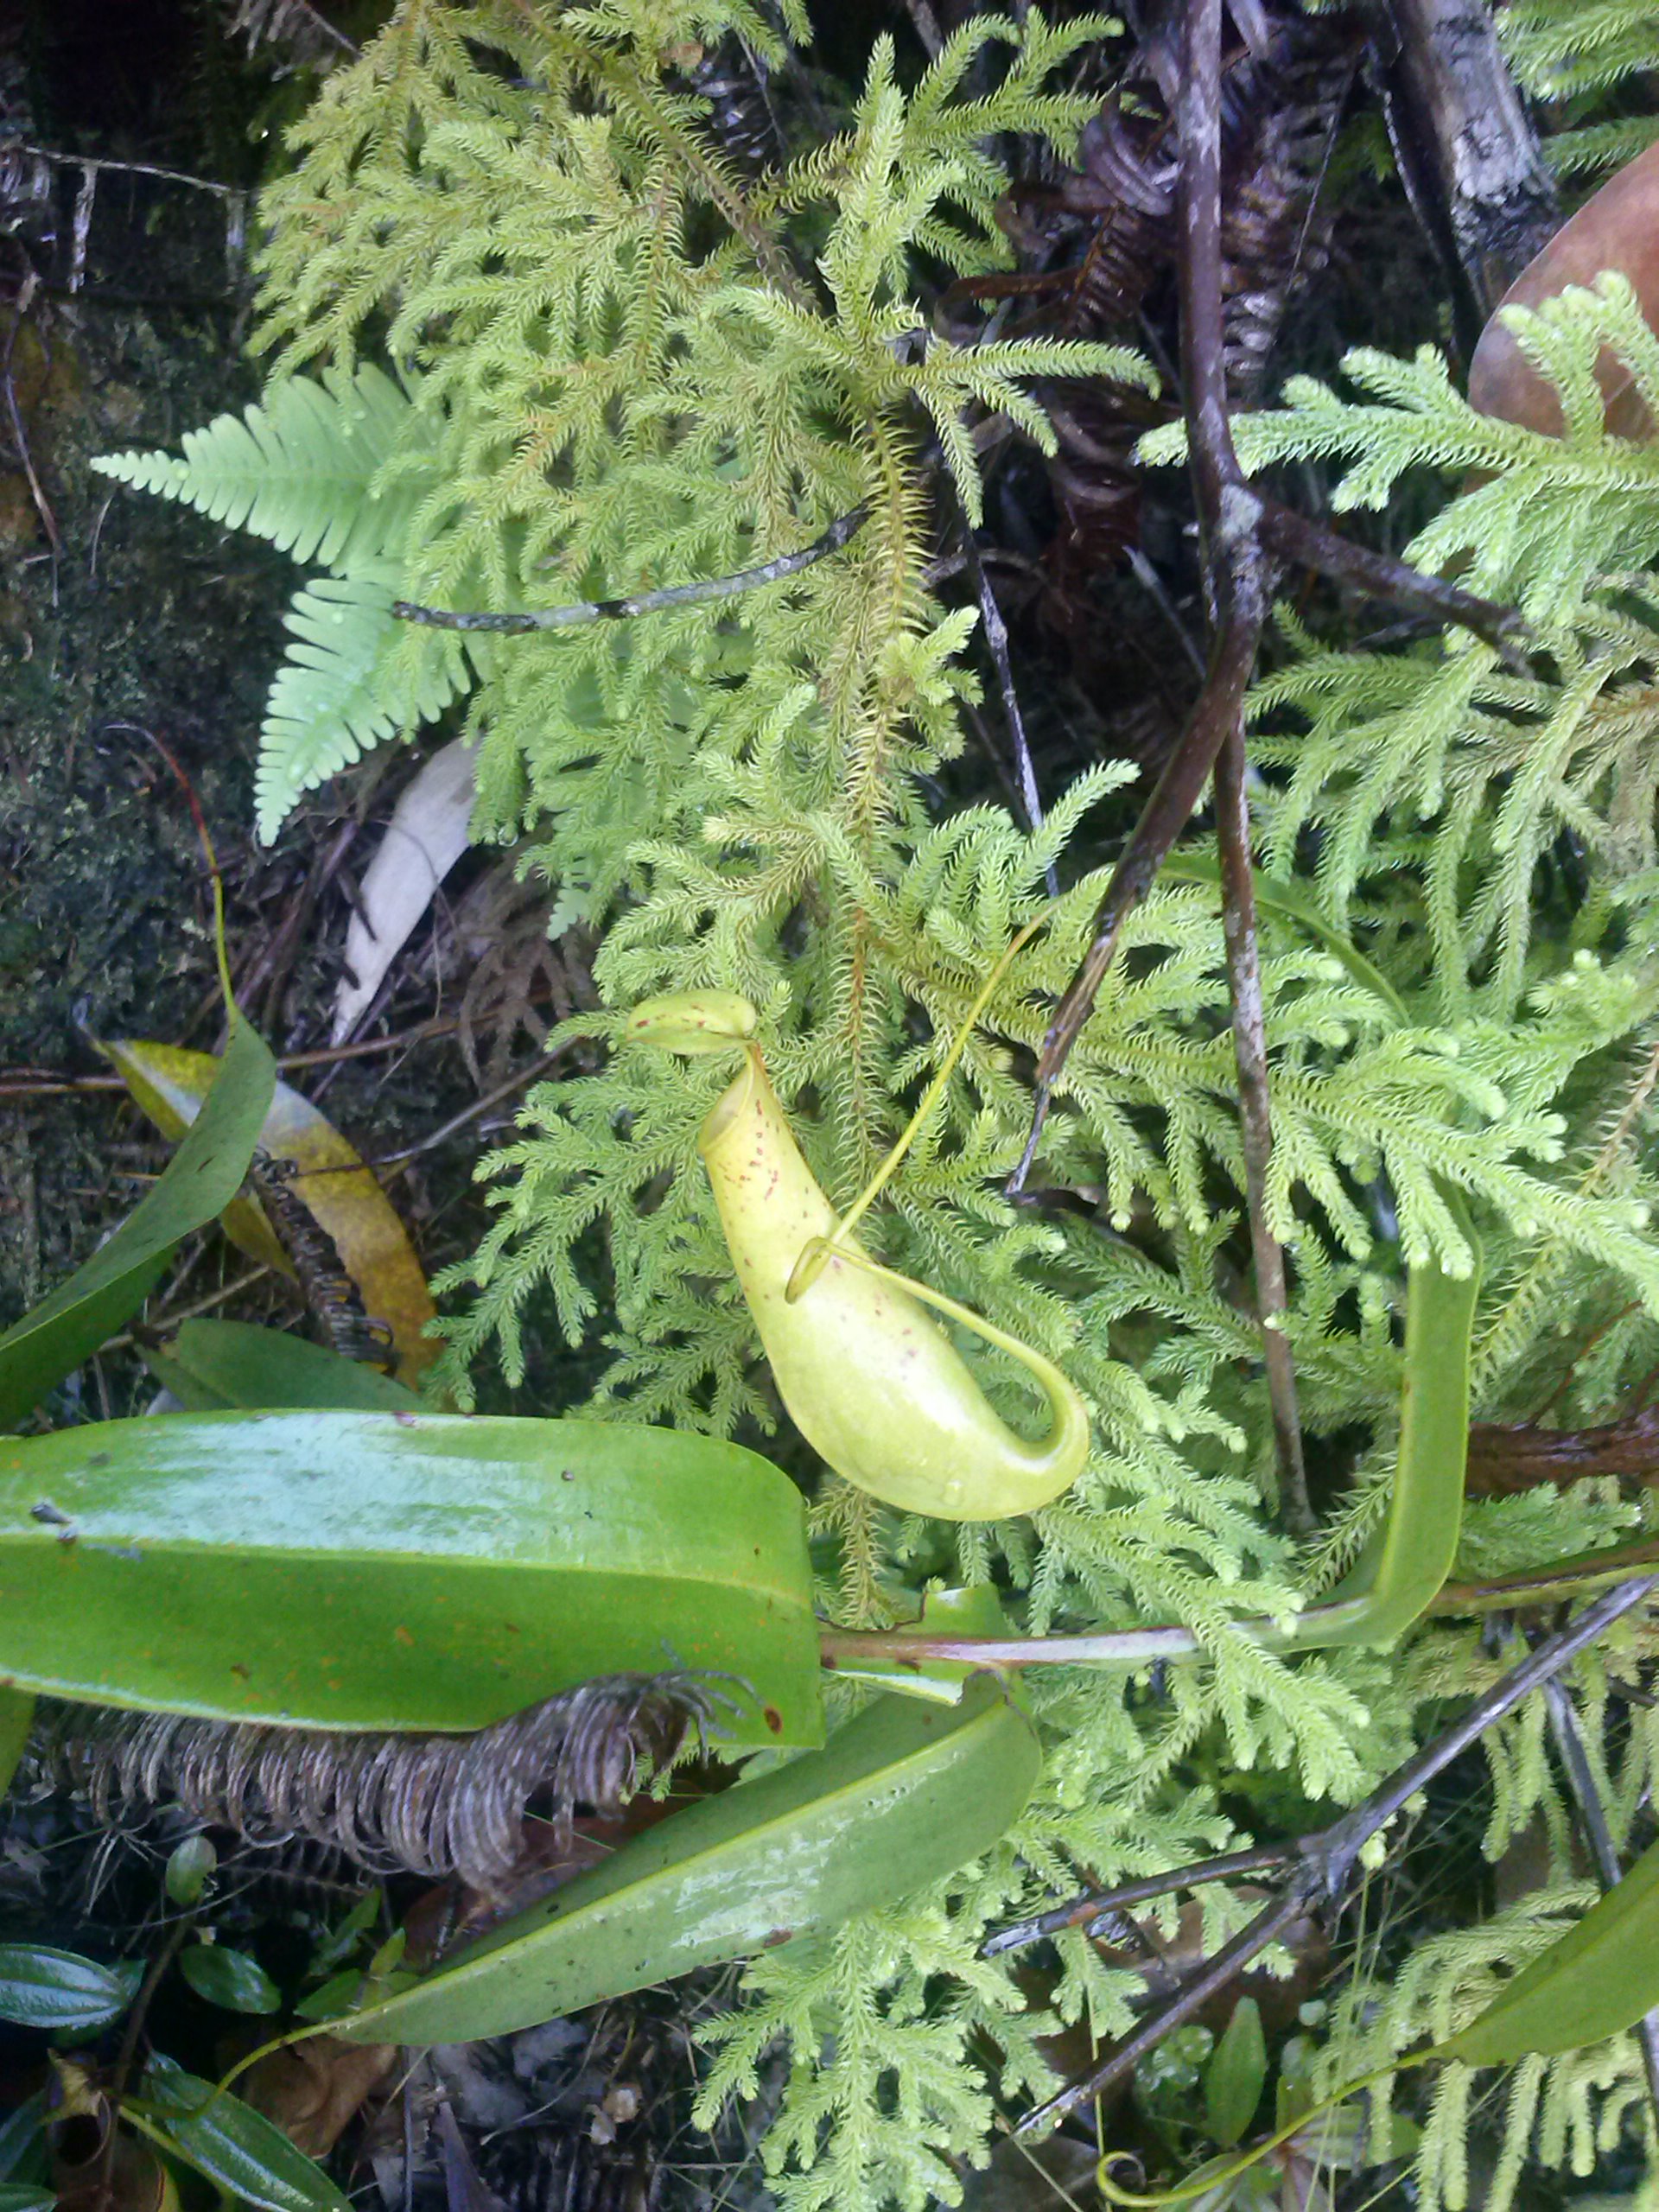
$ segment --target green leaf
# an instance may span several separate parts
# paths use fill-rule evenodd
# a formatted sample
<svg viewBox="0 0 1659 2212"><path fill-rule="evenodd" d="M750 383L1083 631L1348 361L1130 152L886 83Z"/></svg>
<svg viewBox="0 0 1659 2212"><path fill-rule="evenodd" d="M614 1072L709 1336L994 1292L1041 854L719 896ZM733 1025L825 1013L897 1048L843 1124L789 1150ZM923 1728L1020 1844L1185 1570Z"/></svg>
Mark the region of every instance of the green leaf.
<svg viewBox="0 0 1659 2212"><path fill-rule="evenodd" d="M423 1335L436 1311L421 1265L401 1217L353 1147L308 1098L279 1079L261 1134L261 1147L275 1160L292 1163L286 1192L321 1231L362 1298L364 1312L390 1327L397 1378L413 1389L440 1348ZM100 1040L99 1048L119 1072L138 1105L169 1139L176 1141L197 1116L219 1070L213 1055L144 1039ZM243 1195L227 1209L221 1224L230 1240L261 1264L275 1265L298 1280L289 1255L261 1202Z"/></svg>
<svg viewBox="0 0 1659 2212"><path fill-rule="evenodd" d="M143 2087L159 2118L158 2137L229 2196L267 2212L349 2212L348 2202L321 2171L274 2123L238 2100L156 2056L145 2072Z"/></svg>
<svg viewBox="0 0 1659 2212"><path fill-rule="evenodd" d="M598 1675L683 1667L720 1674L741 1708L721 1720L738 1744L814 1744L823 1738L817 1637L801 1496L779 1470L741 1447L700 1436L631 1425L395 1413L194 1414L80 1427L53 1436L0 1440L0 1680L83 1701L332 1728L472 1730Z"/></svg>
<svg viewBox="0 0 1659 2212"><path fill-rule="evenodd" d="M77 1955L33 1943L0 1944L0 2018L47 2032L98 2029L120 2016L131 2003L143 1976L142 1961L109 1967Z"/></svg>
<svg viewBox="0 0 1659 2212"><path fill-rule="evenodd" d="M58 2201L53 2189L0 2185L0 2212L51 2212Z"/></svg>
<svg viewBox="0 0 1659 2212"><path fill-rule="evenodd" d="M471 685L465 649L454 632L426 627L414 641L390 611L401 587L400 571L383 565L342 578L317 577L296 594L284 621L293 638L268 696L257 777L257 822L260 838L269 844L297 798L359 759L365 751L429 721Z"/></svg>
<svg viewBox="0 0 1659 2212"><path fill-rule="evenodd" d="M175 1904L188 1910L200 1904L217 1866L217 1853L206 1835L194 1835L180 1843L169 1856L164 1873L165 1895Z"/></svg>
<svg viewBox="0 0 1659 2212"><path fill-rule="evenodd" d="M33 1724L35 1701L32 1694L7 1688L0 1689L0 1799L4 1797L23 1754Z"/></svg>
<svg viewBox="0 0 1659 2212"><path fill-rule="evenodd" d="M367 1365L284 1331L233 1321L200 1319L184 1323L164 1351L143 1347L144 1361L158 1381L173 1392L188 1412L264 1408L418 1411L423 1402L417 1393Z"/></svg>
<svg viewBox="0 0 1659 2212"><path fill-rule="evenodd" d="M1231 2147L1242 2139L1259 2106L1267 2079L1267 2050L1258 2005L1253 1998L1241 1998L1205 2070L1204 2087L1207 2131L1211 2140L1224 2148Z"/></svg>
<svg viewBox="0 0 1659 2212"><path fill-rule="evenodd" d="M183 1951L180 1960L181 1971L192 1989L206 2001L230 2011L257 2016L278 2012L283 2000L277 1986L254 1959L244 1953L215 1944L201 1943Z"/></svg>
<svg viewBox="0 0 1659 2212"><path fill-rule="evenodd" d="M38 2143L44 2129L46 2115L44 2094L39 2093L22 2101L0 2124L0 2182L10 2181Z"/></svg>
<svg viewBox="0 0 1659 2212"><path fill-rule="evenodd" d="M1596 1903L1573 1928L1507 1983L1493 2003L1467 2027L1436 2049L1435 2054L1474 2066L1506 2065L1529 2053L1552 2054L1588 2046L1630 2028L1659 2002L1659 1844L1645 1852L1623 1879Z"/></svg>
<svg viewBox="0 0 1659 2212"><path fill-rule="evenodd" d="M337 1926L321 1938L305 1969L308 1978L327 1974L353 1956L363 1938L378 1918L383 1903L379 1889L371 1888L353 1904Z"/></svg>
<svg viewBox="0 0 1659 2212"><path fill-rule="evenodd" d="M11 1429L54 1385L81 1363L137 1310L181 1239L214 1218L232 1199L243 1180L275 1089L275 1063L257 1033L238 1017L233 1023L230 1043L207 1102L155 1186L110 1239L52 1295L0 1337L0 1429Z"/></svg>
<svg viewBox="0 0 1659 2212"><path fill-rule="evenodd" d="M1037 1778L1040 1755L1033 1728L989 1677L979 1677L954 1709L883 1697L836 1733L826 1748L690 1807L630 1842L605 1865L504 1923L407 1991L333 2026L346 2039L424 2044L471 2041L527 2027L702 1966L744 1957L920 1889L988 1847L1020 1813Z"/></svg>
<svg viewBox="0 0 1659 2212"><path fill-rule="evenodd" d="M183 460L160 451L94 456L92 468L124 484L193 505L214 520L266 538L302 563L317 560L338 570L402 553L412 511L430 487L430 476L404 475L388 493L371 498L369 487L412 418L411 402L385 372L365 363L349 375L334 367L323 370L321 382L301 377L273 382L240 418L228 412L183 436Z"/></svg>

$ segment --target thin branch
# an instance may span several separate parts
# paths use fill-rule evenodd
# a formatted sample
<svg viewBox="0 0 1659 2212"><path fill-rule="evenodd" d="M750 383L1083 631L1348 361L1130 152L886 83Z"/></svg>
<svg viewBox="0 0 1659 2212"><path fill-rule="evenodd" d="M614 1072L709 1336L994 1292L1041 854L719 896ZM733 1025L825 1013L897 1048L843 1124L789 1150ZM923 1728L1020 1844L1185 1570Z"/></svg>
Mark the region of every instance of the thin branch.
<svg viewBox="0 0 1659 2212"><path fill-rule="evenodd" d="M1290 1843L1251 1848L1218 1855L1165 1874L1144 1877L1106 1889L1089 1891L1071 1901L1000 1930L981 1946L981 1956L991 1957L1168 1894L1174 1889L1188 1890L1239 1875L1281 1867L1295 1855L1295 1845Z"/></svg>
<svg viewBox="0 0 1659 2212"><path fill-rule="evenodd" d="M1007 626L982 556L972 523L952 485L950 494L956 511L965 569L978 603L983 635L995 672L1012 752L1021 806L1028 830L1034 832L1042 826L1045 817L1010 658ZM1055 866L1051 861L1045 872L1050 898L1058 898L1059 887Z"/></svg>
<svg viewBox="0 0 1659 2212"><path fill-rule="evenodd" d="M283 1074L410 1050L423 1043L456 1034L465 1025L467 1016L459 1014L436 1018L384 1037L358 1039L343 1045L308 1049L277 1057L276 1066ZM76 1077L48 1070L23 1068L0 1071L0 1100L105 1092L124 1092L129 1088L120 1076L95 1074ZM540 989L526 1002L532 1005L543 1003L548 993Z"/></svg>
<svg viewBox="0 0 1659 2212"><path fill-rule="evenodd" d="M1614 1889L1623 1872L1608 1827L1600 1795L1579 1731L1571 1700L1559 1679L1552 1679L1544 1688L1550 1726L1561 1764L1579 1810L1585 1834L1603 1891ZM1642 2052L1656 2139L1659 2136L1659 2011L1649 2011L1636 2025L1635 2031Z"/></svg>
<svg viewBox="0 0 1659 2212"><path fill-rule="evenodd" d="M1273 1147L1270 1102L1254 892L1243 716L1224 741L1215 773L1217 838L1224 896L1223 918L1239 1093L1239 1116L1259 1323L1275 1441L1281 1516L1287 1530L1300 1538L1314 1535L1318 1525L1309 1499L1292 1350L1282 1325L1289 1306L1283 1251L1267 1219L1267 1177Z"/></svg>
<svg viewBox="0 0 1659 2212"><path fill-rule="evenodd" d="M238 188L146 162L67 153L31 144L22 144L15 149L17 153L55 165L71 167L91 175L111 173L143 176L199 189L229 200L242 196Z"/></svg>
<svg viewBox="0 0 1659 2212"><path fill-rule="evenodd" d="M520 634L584 626L602 620L632 619L673 607L731 598L791 575L844 547L868 519L868 507L861 506L836 519L817 540L800 550L735 574L659 589L631 597L512 613L458 613L400 601L392 604L391 613L401 620L461 632Z"/></svg>
<svg viewBox="0 0 1659 2212"><path fill-rule="evenodd" d="M1368 595L1445 624L1465 628L1493 647L1512 667L1520 665L1516 649L1527 635L1527 626L1518 609L1482 598L1395 558L1357 544L1327 525L1312 520L1270 499L1262 499L1261 522L1262 542L1281 557L1306 566Z"/></svg>
<svg viewBox="0 0 1659 2212"><path fill-rule="evenodd" d="M1046 2126L1105 2093L1166 2036L1239 1974L1300 1914L1320 1899L1339 1899L1363 1845L1399 1815L1412 1797L1525 1698L1554 1679L1570 1661L1659 1586L1659 1574L1649 1574L1606 1592L1471 1704L1465 1713L1341 1820L1294 1846L1300 1863L1280 1897L1266 1906L1203 1971L1104 2057L1090 2073L1028 2113L1016 2132L1025 2134ZM1205 1861L1172 1878L1169 1888L1184 1886L1190 1873L1206 1879L1213 1861Z"/></svg>
<svg viewBox="0 0 1659 2212"><path fill-rule="evenodd" d="M1223 337L1219 199L1221 0L1192 0L1185 15L1185 69L1178 118L1181 167L1179 282L1183 365L1192 470L1208 563L1214 583L1216 629L1205 685L1179 743L1129 837L1095 915L1093 941L1053 1015L1036 1070L1032 1133L1008 1186L1011 1195L1023 1189L1060 1074L1110 967L1124 920L1145 894L1197 804L1230 732L1238 725L1267 607L1267 582L1257 531L1262 502L1246 484L1233 446L1227 412Z"/></svg>
<svg viewBox="0 0 1659 2212"><path fill-rule="evenodd" d="M531 1084L553 1072L561 1065L569 1047L564 1046L542 1057L504 1081L423 1137L397 1151L378 1157L363 1164L375 1171L406 1165L408 1161L432 1149Z"/></svg>
<svg viewBox="0 0 1659 2212"><path fill-rule="evenodd" d="M1091 2102L1128 2074L1170 2033L1228 1986L1306 1910L1306 1901L1294 1882L1271 1901L1165 2005L1148 2016L1093 2072L1028 2113L1015 2130L1016 2134L1033 2133L1065 2117L1080 2105Z"/></svg>

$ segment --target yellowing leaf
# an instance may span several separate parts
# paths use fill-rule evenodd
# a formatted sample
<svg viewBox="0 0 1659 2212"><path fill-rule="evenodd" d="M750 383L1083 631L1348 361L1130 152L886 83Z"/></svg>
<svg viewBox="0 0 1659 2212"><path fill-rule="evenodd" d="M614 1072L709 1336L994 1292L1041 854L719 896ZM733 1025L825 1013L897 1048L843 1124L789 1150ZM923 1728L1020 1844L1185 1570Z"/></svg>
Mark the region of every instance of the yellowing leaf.
<svg viewBox="0 0 1659 2212"><path fill-rule="evenodd" d="M413 1386L439 1351L422 1333L435 1310L421 1266L396 1211L354 1148L309 1101L279 1080L258 1142L273 1159L296 1163L289 1187L333 1242L370 1315L391 1330L397 1378ZM194 1120L219 1067L214 1056L149 1040L99 1043L144 1112L168 1138L177 1139ZM293 1275L295 1271L257 1202L238 1196L221 1216L228 1236L250 1256Z"/></svg>

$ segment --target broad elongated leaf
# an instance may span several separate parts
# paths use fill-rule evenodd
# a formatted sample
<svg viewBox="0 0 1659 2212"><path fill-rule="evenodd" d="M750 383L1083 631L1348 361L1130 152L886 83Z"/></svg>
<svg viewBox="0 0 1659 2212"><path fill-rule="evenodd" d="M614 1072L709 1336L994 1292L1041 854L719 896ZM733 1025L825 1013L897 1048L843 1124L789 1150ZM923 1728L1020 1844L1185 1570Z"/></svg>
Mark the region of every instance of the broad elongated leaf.
<svg viewBox="0 0 1659 2212"><path fill-rule="evenodd" d="M424 1402L416 1392L372 1368L284 1331L236 1322L201 1319L184 1323L164 1351L144 1348L145 1363L187 1411L294 1408L418 1411Z"/></svg>
<svg viewBox="0 0 1659 2212"><path fill-rule="evenodd" d="M52 2212L57 2202L55 2192L51 2188L0 2185L0 2212Z"/></svg>
<svg viewBox="0 0 1659 2212"><path fill-rule="evenodd" d="M12 1428L53 1385L83 1361L137 1310L181 1239L210 1221L228 1205L244 1179L272 1096L276 1071L270 1054L255 1031L239 1018L233 1023L228 1051L204 1105L159 1181L113 1236L54 1294L0 1338L0 1428Z"/></svg>
<svg viewBox="0 0 1659 2212"><path fill-rule="evenodd" d="M16 2106L0 2124L0 2182L10 2182L19 2173L39 2142L46 2122L45 2097L38 2093Z"/></svg>
<svg viewBox="0 0 1659 2212"><path fill-rule="evenodd" d="M349 2202L314 2162L301 2152L276 2124L237 2098L157 2057L152 2059L143 2081L145 2098L158 2115L160 2138L232 2198L269 2212L349 2212Z"/></svg>
<svg viewBox="0 0 1659 2212"><path fill-rule="evenodd" d="M466 2041L518 2030L694 1968L748 1955L796 1936L835 1927L851 1914L919 1889L989 1847L1019 1814L1037 1777L1040 1757L1034 1730L992 1680L978 1677L954 1709L883 1697L836 1733L826 1748L675 1815L542 1904L514 1916L411 1988L333 2026L349 2040L427 2044Z"/></svg>
<svg viewBox="0 0 1659 2212"><path fill-rule="evenodd" d="M295 1164L288 1188L331 1241L369 1313L391 1329L399 1378L411 1384L438 1354L438 1344L425 1340L422 1332L435 1310L421 1267L398 1215L353 1147L302 1093L277 1080L257 1141L272 1158ZM144 1112L168 1137L176 1138L193 1124L214 1080L219 1065L213 1056L146 1040L100 1044ZM225 1213L226 1231L251 1257L294 1271L262 1211L251 1200L238 1196Z"/></svg>
<svg viewBox="0 0 1659 2212"><path fill-rule="evenodd" d="M119 2017L131 2003L143 1974L141 1961L110 1967L78 1955L34 1943L0 1944L0 2018L46 2032L98 2029Z"/></svg>
<svg viewBox="0 0 1659 2212"><path fill-rule="evenodd" d="M1233 2014L1205 2069L1204 2082L1205 2122L1211 2141L1229 2148L1241 2139L1257 2110L1266 2084L1268 2057L1259 2006L1254 1999L1244 1997L1236 2005Z"/></svg>
<svg viewBox="0 0 1659 2212"><path fill-rule="evenodd" d="M619 1424L345 1412L190 1414L82 1427L49 1437L0 1440L0 1681L105 1704L334 1728L471 1730L601 1674L686 1667L731 1675L753 1688L730 1722L737 1742L806 1744L822 1740L817 1655L801 1497L780 1471L741 1447L687 1433Z"/></svg>
<svg viewBox="0 0 1659 2212"><path fill-rule="evenodd" d="M1514 1977L1478 2019L1437 2049L1435 2055L1479 2066L1508 2064L1529 2053L1554 2053L1586 2046L1627 2030L1659 2002L1659 1845L1655 1846L1560 1940Z"/></svg>
<svg viewBox="0 0 1659 2212"><path fill-rule="evenodd" d="M263 1968L249 1955L221 1945L195 1944L183 1952L179 1963L186 1982L206 2001L227 2010L256 2016L275 2013L282 2007L281 1992Z"/></svg>

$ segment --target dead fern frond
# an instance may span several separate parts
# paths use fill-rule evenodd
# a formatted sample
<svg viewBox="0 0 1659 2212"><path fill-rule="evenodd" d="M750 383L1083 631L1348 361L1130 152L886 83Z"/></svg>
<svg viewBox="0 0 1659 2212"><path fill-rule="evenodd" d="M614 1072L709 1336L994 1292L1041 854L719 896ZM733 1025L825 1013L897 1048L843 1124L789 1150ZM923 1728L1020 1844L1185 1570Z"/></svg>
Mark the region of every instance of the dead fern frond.
<svg viewBox="0 0 1659 2212"><path fill-rule="evenodd" d="M309 0L238 0L227 31L228 36L246 35L246 52L251 58L263 45L283 48L293 63L331 62L357 54L356 43L333 25Z"/></svg>
<svg viewBox="0 0 1659 2212"><path fill-rule="evenodd" d="M723 1699L706 1681L683 1673L600 1677L468 1735L337 1734L43 1701L17 1786L35 1796L63 1790L86 1801L99 1826L165 1803L180 1805L193 1819L264 1845L306 1837L334 1846L371 1873L405 1870L435 1878L453 1875L484 1891L501 1888L522 1853L521 1826L533 1800L557 1832L566 1834L578 1806L608 1814L624 1806L646 1766L658 1770L674 1758L692 1725L702 1733L714 1726Z"/></svg>

